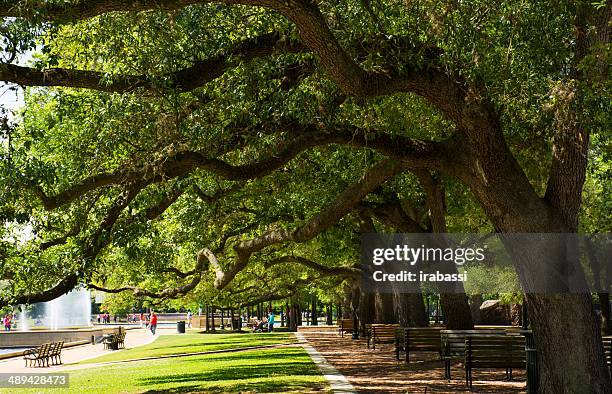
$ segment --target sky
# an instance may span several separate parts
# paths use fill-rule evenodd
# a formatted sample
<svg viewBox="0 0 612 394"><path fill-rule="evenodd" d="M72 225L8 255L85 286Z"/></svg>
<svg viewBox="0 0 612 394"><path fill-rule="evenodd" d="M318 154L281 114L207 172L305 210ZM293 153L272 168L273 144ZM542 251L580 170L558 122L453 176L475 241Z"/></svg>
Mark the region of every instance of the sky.
<svg viewBox="0 0 612 394"><path fill-rule="evenodd" d="M0 107L4 108L8 110L13 111L18 110L24 104L23 97L23 89L13 84L8 84L4 82L0 82ZM27 65L33 55L29 52L19 56L17 60L14 64L23 65Z"/></svg>
<svg viewBox="0 0 612 394"><path fill-rule="evenodd" d="M11 87L15 88L15 85L5 83L0 81L0 105L1 107L11 111L14 111L20 108L23 104L23 90L19 87L16 88L19 90L10 89Z"/></svg>

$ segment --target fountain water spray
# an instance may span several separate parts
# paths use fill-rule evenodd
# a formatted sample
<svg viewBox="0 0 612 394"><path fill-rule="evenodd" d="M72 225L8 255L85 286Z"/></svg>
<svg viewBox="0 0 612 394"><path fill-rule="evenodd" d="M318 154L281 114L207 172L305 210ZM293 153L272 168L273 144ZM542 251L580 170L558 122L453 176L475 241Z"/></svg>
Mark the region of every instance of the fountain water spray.
<svg viewBox="0 0 612 394"><path fill-rule="evenodd" d="M91 304L90 291L83 288L78 288L51 301L45 303L44 314L44 322L50 329L55 330L62 328L74 327L91 326Z"/></svg>
<svg viewBox="0 0 612 394"><path fill-rule="evenodd" d="M25 305L21 304L20 307L20 311L18 314L18 322L19 320L18 329L21 331L29 331L29 326L28 317Z"/></svg>

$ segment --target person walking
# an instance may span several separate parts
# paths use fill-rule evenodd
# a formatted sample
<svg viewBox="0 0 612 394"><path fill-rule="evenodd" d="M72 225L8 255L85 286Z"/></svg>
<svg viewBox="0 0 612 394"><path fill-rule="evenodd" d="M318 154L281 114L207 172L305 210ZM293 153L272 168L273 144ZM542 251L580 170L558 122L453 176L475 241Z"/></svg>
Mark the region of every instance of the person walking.
<svg viewBox="0 0 612 394"><path fill-rule="evenodd" d="M156 332L157 320L157 315L153 312L151 315L150 323L149 325L152 333L154 336Z"/></svg>
<svg viewBox="0 0 612 394"><path fill-rule="evenodd" d="M271 308L268 315L268 332L272 332L273 330L274 323L275 317L274 312Z"/></svg>
<svg viewBox="0 0 612 394"><path fill-rule="evenodd" d="M190 310L187 313L187 320L188 328L191 328L192 326L192 314Z"/></svg>
<svg viewBox="0 0 612 394"><path fill-rule="evenodd" d="M6 331L10 331L11 329L11 316L12 315L8 314L6 315L5 315L3 320L4 330Z"/></svg>

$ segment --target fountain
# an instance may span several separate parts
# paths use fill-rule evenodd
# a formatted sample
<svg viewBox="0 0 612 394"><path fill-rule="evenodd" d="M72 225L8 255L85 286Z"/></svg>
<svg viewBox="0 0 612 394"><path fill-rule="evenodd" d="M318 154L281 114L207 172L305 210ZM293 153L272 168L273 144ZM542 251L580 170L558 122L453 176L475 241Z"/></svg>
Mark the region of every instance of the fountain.
<svg viewBox="0 0 612 394"><path fill-rule="evenodd" d="M91 327L91 301L89 289L78 288L54 300L48 302L29 305L30 306L20 305L20 311L16 312L19 330L3 333L0 337L0 350L7 348L11 349L38 346L43 343L58 341L75 344L89 343L101 339L104 329Z"/></svg>
<svg viewBox="0 0 612 394"><path fill-rule="evenodd" d="M21 304L20 307L20 311L18 314L18 320L19 324L18 325L18 329L21 331L29 331L29 327L28 316L25 305Z"/></svg>
<svg viewBox="0 0 612 394"><path fill-rule="evenodd" d="M72 290L72 291L46 303L44 309L44 316L43 321L50 329L55 330L62 328L84 327L91 326L91 304L90 291L82 288Z"/></svg>

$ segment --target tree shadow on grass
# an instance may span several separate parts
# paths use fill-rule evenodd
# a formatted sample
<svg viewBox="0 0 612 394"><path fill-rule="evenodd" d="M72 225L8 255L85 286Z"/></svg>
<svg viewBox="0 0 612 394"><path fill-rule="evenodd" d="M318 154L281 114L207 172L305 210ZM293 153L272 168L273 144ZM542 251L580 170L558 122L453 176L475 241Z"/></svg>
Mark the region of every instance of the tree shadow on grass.
<svg viewBox="0 0 612 394"><path fill-rule="evenodd" d="M324 382L314 381L310 376L320 376L317 367L308 362L288 362L281 360L274 363L262 365L253 364L247 365L220 366L216 369L197 373L193 373L158 376L142 379L137 384L141 386L151 386L169 384L176 386L168 389L151 389L146 393L166 393L209 392L233 392L248 391L263 392L310 389L317 390L324 387ZM291 376L298 380L292 380L286 378ZM200 363L208 361L201 359ZM217 384L221 382L226 382L226 384Z"/></svg>
<svg viewBox="0 0 612 394"><path fill-rule="evenodd" d="M205 351L209 348L213 348L209 350L216 350L230 348L240 345L242 347L259 346L291 343L290 338L274 337L264 337L262 336L257 338L251 337L220 338L210 341L198 341L179 344L166 344L163 342L157 343L155 347L151 347L150 350L158 350L162 349L167 351L176 349L189 348L201 348L200 351Z"/></svg>
<svg viewBox="0 0 612 394"><path fill-rule="evenodd" d="M290 349L292 348L286 349L260 351L252 350L241 352L234 352L214 354L201 356L197 358L186 359L183 361L192 363L211 362L220 362L243 361L255 360L270 359L278 360L281 359L294 359L297 357L305 357L303 362L312 365L306 354L301 348ZM252 363L257 365L256 361Z"/></svg>
<svg viewBox="0 0 612 394"><path fill-rule="evenodd" d="M329 392L323 382L309 382L305 381L301 382L273 381L275 382L239 382L230 386L223 386L219 385L202 387L197 385L186 386L164 389L154 389L143 392L145 394L170 394L193 393L250 393L273 392L298 392L302 393L315 392Z"/></svg>

